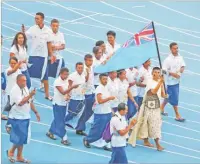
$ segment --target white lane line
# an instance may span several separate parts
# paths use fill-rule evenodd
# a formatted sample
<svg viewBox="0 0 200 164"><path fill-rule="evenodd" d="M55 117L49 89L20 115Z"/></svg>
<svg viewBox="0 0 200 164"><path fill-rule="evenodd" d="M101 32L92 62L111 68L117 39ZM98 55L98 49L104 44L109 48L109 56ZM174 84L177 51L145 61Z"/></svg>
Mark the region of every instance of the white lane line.
<svg viewBox="0 0 200 164"><path fill-rule="evenodd" d="M105 154L96 153L92 152L79 149L75 148L69 147L64 146L51 143L39 140L34 139L30 139L31 141L44 144L48 145L62 148L71 150L84 153L97 156L107 158L109 158L110 160L111 156L103 155ZM127 161L130 163L136 163L136 162L129 160ZM9 136L9 134L5 133L2 132L3 135L5 135ZM112 153L107 152L110 154Z"/></svg>
<svg viewBox="0 0 200 164"><path fill-rule="evenodd" d="M100 14L97 13L95 14L93 14L86 16L81 17L70 21L70 20L59 24L61 25L69 23L73 23L79 21L77 20L81 20L89 17L95 16Z"/></svg>
<svg viewBox="0 0 200 164"><path fill-rule="evenodd" d="M2 24L2 26L8 29L12 30L16 32L20 32L16 30L15 29L8 26Z"/></svg>
<svg viewBox="0 0 200 164"><path fill-rule="evenodd" d="M194 121L186 119L186 122L190 122L198 124L200 124L200 122L196 121ZM176 117L168 116L166 117L170 118L174 120L175 118ZM180 107L180 106L179 105L179 107ZM181 106L181 108L182 108L182 107Z"/></svg>
<svg viewBox="0 0 200 164"><path fill-rule="evenodd" d="M145 8L145 5L140 5L142 6L134 6L131 8Z"/></svg>
<svg viewBox="0 0 200 164"><path fill-rule="evenodd" d="M180 101L180 103L186 105L190 106L199 107L200 109L200 105L193 104L187 103Z"/></svg>
<svg viewBox="0 0 200 164"><path fill-rule="evenodd" d="M195 132L200 134L200 131L189 128L181 126L176 124L170 123L166 121L163 121L163 122L172 126L180 127L180 128L184 129Z"/></svg>
<svg viewBox="0 0 200 164"><path fill-rule="evenodd" d="M169 10L177 13L185 16L196 20L200 21L200 18L198 18L188 14L182 12L171 8L156 2L152 1L149 1L152 3L156 5Z"/></svg>
<svg viewBox="0 0 200 164"><path fill-rule="evenodd" d="M152 20L146 18L133 13L125 10L123 9L110 4L104 1L99 1L102 3L106 5L121 11L128 14L144 20L151 22ZM190 34L186 32L181 31L166 25L156 22L154 23L161 26L162 26L169 29L183 34L194 37L195 38L196 38L200 39L200 37L195 35Z"/></svg>
<svg viewBox="0 0 200 164"><path fill-rule="evenodd" d="M192 158L196 159L200 159L200 157L192 156L189 155L176 152L165 150L162 151L165 152L169 153L183 156ZM140 144L136 144L137 146L144 147L149 149L153 149L156 150L156 148L148 147L145 146Z"/></svg>

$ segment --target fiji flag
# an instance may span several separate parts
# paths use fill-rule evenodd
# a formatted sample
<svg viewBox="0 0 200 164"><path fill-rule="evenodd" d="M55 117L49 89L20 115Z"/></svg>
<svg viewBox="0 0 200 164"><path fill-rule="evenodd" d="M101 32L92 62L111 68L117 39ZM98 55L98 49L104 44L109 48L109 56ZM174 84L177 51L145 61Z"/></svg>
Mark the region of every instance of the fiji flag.
<svg viewBox="0 0 200 164"><path fill-rule="evenodd" d="M157 51L155 41L155 36L152 23L150 23L142 30L138 33L133 36L127 41L125 42L121 48L117 50L114 56L109 60L107 62L105 65L99 65L99 66L95 68L94 72L97 73L102 73L114 71L122 69L126 69L131 67L138 66L145 62L146 61L150 58L155 57L157 57Z"/></svg>

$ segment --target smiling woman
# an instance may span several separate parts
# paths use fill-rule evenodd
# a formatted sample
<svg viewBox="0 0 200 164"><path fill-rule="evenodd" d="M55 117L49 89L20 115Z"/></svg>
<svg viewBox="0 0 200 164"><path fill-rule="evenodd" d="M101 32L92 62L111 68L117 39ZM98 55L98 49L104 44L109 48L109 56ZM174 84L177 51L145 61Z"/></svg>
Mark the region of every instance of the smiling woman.
<svg viewBox="0 0 200 164"><path fill-rule="evenodd" d="M179 52L184 59L187 65L186 72L182 75L182 79L180 83L180 111L182 116L187 118L187 121L183 123L177 123L174 119L174 112L169 106L165 106L169 116L163 118L162 137L159 142L165 148L164 153L156 153L150 148L144 147L140 140L136 142L137 148L126 147L126 153L129 163L161 163L164 161L167 163L200 163L199 151L200 143L200 131L199 120L200 112L199 93L200 87L198 83L193 83L200 80L198 65L200 47L199 42L200 36L199 12L200 2L183 2L179 1L173 2L160 2L134 1L108 2L102 1L98 2L78 1L52 1L46 2L40 1L24 1L20 2L10 1L4 1L2 4L2 24L3 48L1 61L3 65L8 65L9 55L13 39L16 34L21 31L21 25L24 24L26 30L33 27L35 14L38 12L44 13L45 17L43 23L49 30L52 18L59 20L59 32L63 33L63 37L66 42L65 48L60 41L55 42L53 50L57 54L59 47L64 49L61 55L71 74L75 69L75 63L84 61L85 54L92 54L92 49L97 41L107 42L107 37L106 35L108 31L115 31L116 35L115 41L120 44L123 45L126 40L130 38L152 20L154 21L161 54L169 55L169 43L176 41L180 48ZM82 137L76 135L76 130L67 128L67 136L72 144L66 147L67 142L63 142L64 145L56 141L48 140L45 134L49 130L63 140L67 140L63 132L63 125L60 124L63 114L61 110L65 112L66 108L60 108L59 97L55 98L57 105L52 106L51 102L44 99L43 93L37 92L33 99L38 105L36 106L41 115L41 123L36 122L36 116L32 117L30 123L32 123L32 141L24 150L26 157L35 163L107 163L111 158L111 153L100 149L94 148L90 150L84 147ZM89 92L91 98L87 94L83 95L84 101L76 105L83 107L85 104L84 112L79 114L81 116L79 126L82 131L77 133L90 135L85 139L89 141L99 136L89 134L89 130L91 126L94 127L100 121L97 130L91 131L99 135L105 120L101 121L95 116L96 120L90 124L86 123L84 119L92 115L94 110L90 109L93 104L94 92ZM27 57L36 55L34 50L33 42L39 47L38 52L42 55L49 54L41 51L44 47L43 42L46 37L46 30L38 28L40 32L36 31L30 38L27 33L27 40L28 48L26 52ZM2 163L7 163L8 159L4 156L5 152L10 145L8 141L9 137L6 133L5 128L2 128ZM39 59L30 70L30 74L43 72L40 63L44 60ZM32 79L32 87L40 88L40 79ZM48 80L50 86L57 84L59 89L61 83L56 82L51 76ZM19 50L12 51L17 56L22 54L22 50L16 41L13 47L19 46ZM156 52L151 65L157 66ZM114 64L120 66L128 62L123 59L120 64L116 61ZM131 53L129 61L135 62L134 54ZM56 92L54 87L50 87L49 92L52 93ZM8 154L10 160L15 159L9 151ZM39 15L35 22L40 25L40 15ZM49 124L52 120L52 113L55 117L52 126ZM145 54L149 55L151 51L147 45L147 50ZM72 78L78 85L82 81ZM61 38L55 30L55 38ZM109 48L112 50L116 47L111 44ZM53 29L57 29L57 23L54 23ZM20 45L23 34L18 39ZM6 126L6 122L2 121L2 127ZM101 146L103 142L99 142L95 144ZM32 58L27 66L31 66ZM93 79L93 75L89 75L89 79ZM161 56L162 61L167 56ZM59 72L53 68L55 74ZM78 121L71 122L77 125ZM70 106L74 106L72 100ZM135 127L141 123L138 121ZM84 64L83 69L87 72ZM94 83L89 80L88 84ZM152 118L149 117L150 121L152 124ZM85 87L84 83L80 88ZM83 94L84 89L79 93ZM16 121L13 127L16 128ZM55 62L56 67L59 64ZM63 87L65 89L67 85Z"/></svg>

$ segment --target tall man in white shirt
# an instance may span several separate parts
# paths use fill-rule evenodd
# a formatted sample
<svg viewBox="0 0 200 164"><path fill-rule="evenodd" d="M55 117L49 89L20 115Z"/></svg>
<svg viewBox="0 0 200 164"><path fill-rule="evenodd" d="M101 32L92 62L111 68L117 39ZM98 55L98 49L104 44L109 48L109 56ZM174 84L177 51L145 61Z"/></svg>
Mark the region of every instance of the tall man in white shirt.
<svg viewBox="0 0 200 164"><path fill-rule="evenodd" d="M65 122L67 126L74 128L76 127L79 117L82 114L84 105L85 105L85 83L87 82L88 78L86 78L84 71L83 73L84 67L84 66L82 62L78 62L77 64L76 62L76 71L71 74L70 73L69 80L69 87L71 87L73 85L79 85L78 88L72 90L71 95L71 96L68 108L68 113L65 118Z"/></svg>
<svg viewBox="0 0 200 164"><path fill-rule="evenodd" d="M139 107L141 106L145 92L145 90L147 83L148 80L151 79L152 75L152 70L150 66L151 66L151 62L150 59L148 60L144 63L143 64L139 69L138 71L139 73L137 85L138 87L138 103Z"/></svg>
<svg viewBox="0 0 200 164"><path fill-rule="evenodd" d="M176 116L175 120L180 122L184 122L185 120L183 117L182 119L178 111L179 92L179 85L181 76L184 71L186 65L183 58L178 52L178 47L177 43L171 43L170 46L171 53L164 61L163 66L163 70L165 70L167 74L167 87L168 99L165 99L162 105L161 106L161 110L164 115L168 115L165 113L164 112L164 108L165 106L168 102L173 106Z"/></svg>
<svg viewBox="0 0 200 164"><path fill-rule="evenodd" d="M94 122L89 132L88 136L86 136L83 140L84 146L88 148L90 148L90 144L101 139L102 137L103 132L106 127L107 124L110 120L112 116L111 108L110 105L110 101L115 99L115 97L114 96L110 96L110 93L107 86L107 82L108 78L106 74L100 74L99 79L100 77L100 85L96 88L95 93L95 102L93 107L94 113ZM106 145L106 141L103 147L105 150L109 150L109 149Z"/></svg>
<svg viewBox="0 0 200 164"><path fill-rule="evenodd" d="M113 116L110 122L110 131L112 135L111 142L112 148L112 152L111 159L109 163L110 164L128 164L128 162L125 149L126 145L126 141L128 137L128 133L136 123L136 121L135 119L131 120L130 124L128 126L127 120L125 116L127 115L128 109L125 103L120 103L118 106L118 111L116 112L114 118Z"/></svg>
<svg viewBox="0 0 200 164"><path fill-rule="evenodd" d="M126 70L126 76L129 83L129 87L132 95L136 102L138 103L138 96L137 87L136 82L137 84L137 78L139 74L137 69L135 68L130 68ZM128 112L127 117L128 119L132 117L136 114L137 110L135 105L134 104L130 99L129 97L128 100Z"/></svg>
<svg viewBox="0 0 200 164"><path fill-rule="evenodd" d="M93 66L94 68L98 66L104 62L104 56L103 58L102 53L103 55L101 47L97 46L96 45L93 49L94 59ZM95 88L99 85L100 81L99 80L99 74L98 73L94 73L94 84Z"/></svg>
<svg viewBox="0 0 200 164"><path fill-rule="evenodd" d="M110 57L120 48L120 45L116 43L116 33L113 31L108 31L107 34L107 40L108 42L106 44L106 53L107 57L111 58Z"/></svg>
<svg viewBox="0 0 200 164"><path fill-rule="evenodd" d="M53 19L51 22L52 36L52 49L53 53L56 57L56 61L53 63L52 64L50 59L48 62L48 73L49 77L53 77L54 78L58 77L59 73L61 68L65 67L65 63L63 58L62 56L62 52L65 48L65 42L63 32L62 34L59 30L59 21L57 19Z"/></svg>
<svg viewBox="0 0 200 164"><path fill-rule="evenodd" d="M12 148L11 149L7 151L7 156L11 163L15 162L14 154L16 149L18 150L17 157L17 162L27 163L31 163L23 157L23 145L29 143L30 139L30 113L30 109L35 113L38 121L40 121L40 117L32 101L32 97L35 95L36 91L34 90L29 93L29 91L26 85L26 79L25 75L21 74L17 76L17 84L12 88L10 96L10 101L13 106L12 107L9 113L9 117L8 122L11 126L10 136L10 140L13 144Z"/></svg>
<svg viewBox="0 0 200 164"><path fill-rule="evenodd" d="M84 132L86 129L86 123L92 115L93 113L92 107L94 103L95 99L95 97L94 90L95 92L94 83L94 74L92 64L93 66L93 56L89 54L86 54L84 58L85 62L84 69L84 73L86 77L85 90L85 105L84 110L79 120L76 128L76 132L78 135L82 135L86 136L86 133Z"/></svg>
<svg viewBox="0 0 200 164"><path fill-rule="evenodd" d="M29 66L28 70L30 74L31 77L40 79L44 84L45 95L45 99L52 100L52 98L49 94L48 74L48 57L50 56L52 63L56 60L55 56L53 55L52 46L51 42L52 42L51 34L51 30L45 25L44 24L44 14L39 12L40 13L36 13L35 20L36 25L35 25L31 27L25 32L25 30L24 26L22 26L22 30L26 35L28 40L30 44L29 53L29 62L28 66Z"/></svg>

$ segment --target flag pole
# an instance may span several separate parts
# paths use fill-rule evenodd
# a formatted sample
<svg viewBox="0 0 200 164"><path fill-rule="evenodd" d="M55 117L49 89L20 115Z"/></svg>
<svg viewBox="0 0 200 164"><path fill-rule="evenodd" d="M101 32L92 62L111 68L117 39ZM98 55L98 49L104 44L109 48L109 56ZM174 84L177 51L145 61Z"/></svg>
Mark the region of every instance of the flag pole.
<svg viewBox="0 0 200 164"><path fill-rule="evenodd" d="M160 54L158 44L156 34L154 23L152 20L152 25L155 38L155 42L157 51L158 58L160 67L162 70L162 66ZM164 86L165 94L168 93L166 91L166 87L164 82Z"/></svg>

